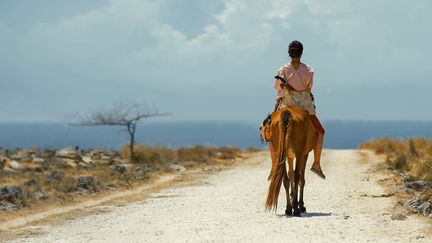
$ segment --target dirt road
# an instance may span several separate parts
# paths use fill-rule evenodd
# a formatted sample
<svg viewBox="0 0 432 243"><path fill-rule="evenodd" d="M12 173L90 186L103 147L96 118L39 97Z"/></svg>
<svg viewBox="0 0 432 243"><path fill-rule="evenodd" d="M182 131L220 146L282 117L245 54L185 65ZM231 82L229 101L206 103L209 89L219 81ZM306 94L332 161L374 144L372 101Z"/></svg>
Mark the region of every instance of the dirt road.
<svg viewBox="0 0 432 243"><path fill-rule="evenodd" d="M239 242L270 242L278 240L285 242L430 242L430 236L427 232L429 227L426 220L410 215L406 221L392 221L389 210L395 202L391 197L379 197L386 192L377 181L386 176L370 170L379 158L370 154L366 156L355 150L325 150L322 164L328 178L324 181L308 171L306 177L305 202L308 212L300 218L285 217L283 213L285 206L285 193L281 193L277 214L264 211L264 203L268 184L266 180L270 166L268 153L260 153L246 161L247 165L211 174L190 185L165 189L153 194L144 201L127 204L121 207L113 207L104 206L109 212L91 215L52 225L40 226L36 228L45 233L34 237L17 239L16 242L190 242Z"/></svg>

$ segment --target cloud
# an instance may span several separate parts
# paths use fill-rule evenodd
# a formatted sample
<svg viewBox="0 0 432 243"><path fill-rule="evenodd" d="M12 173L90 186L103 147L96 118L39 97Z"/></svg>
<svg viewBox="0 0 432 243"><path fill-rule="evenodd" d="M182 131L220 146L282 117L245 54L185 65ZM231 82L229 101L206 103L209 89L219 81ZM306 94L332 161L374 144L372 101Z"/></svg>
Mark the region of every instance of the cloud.
<svg viewBox="0 0 432 243"><path fill-rule="evenodd" d="M350 93L350 84L363 83L372 86L375 82L384 83L393 80L400 82L407 78L424 77L429 72L425 66L410 62L404 62L407 56L420 62L428 60L427 50L432 35L425 30L432 15L426 11L427 1L392 5L390 1L374 2L374 8L370 7L371 1L339 0L335 1L309 0L300 1L288 0L221 0L217 1L143 0L110 0L105 5L51 21L36 22L24 30L15 30L5 23L0 23L0 50L7 54L0 57L0 63L3 69L0 75L6 88L0 91L0 102L5 103L12 95L25 91L25 96L14 95L15 106L7 113L12 116L31 117L37 116L54 118L63 112L68 113L105 104L119 97L154 103L162 110L175 111L178 119L255 119L269 111L273 98L272 75L287 59L286 49L289 41L299 38L305 45L304 60L313 65L316 71L316 95L324 98L324 113L338 115L330 112L341 93ZM28 111L41 106L47 107L39 115ZM408 68L410 73L394 72L404 67ZM25 102L29 98L35 101L30 104ZM357 116L353 112L345 116ZM61 100L54 104L51 100Z"/></svg>

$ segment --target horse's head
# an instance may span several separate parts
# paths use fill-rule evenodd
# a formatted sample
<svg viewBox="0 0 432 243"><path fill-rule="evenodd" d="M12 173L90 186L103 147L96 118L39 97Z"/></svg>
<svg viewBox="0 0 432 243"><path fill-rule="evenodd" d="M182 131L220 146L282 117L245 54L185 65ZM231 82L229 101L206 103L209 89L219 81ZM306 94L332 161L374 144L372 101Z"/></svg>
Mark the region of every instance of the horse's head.
<svg viewBox="0 0 432 243"><path fill-rule="evenodd" d="M267 141L266 139L265 130L265 125L271 122L271 114L269 114L259 127L260 135L260 139L263 144L266 140Z"/></svg>

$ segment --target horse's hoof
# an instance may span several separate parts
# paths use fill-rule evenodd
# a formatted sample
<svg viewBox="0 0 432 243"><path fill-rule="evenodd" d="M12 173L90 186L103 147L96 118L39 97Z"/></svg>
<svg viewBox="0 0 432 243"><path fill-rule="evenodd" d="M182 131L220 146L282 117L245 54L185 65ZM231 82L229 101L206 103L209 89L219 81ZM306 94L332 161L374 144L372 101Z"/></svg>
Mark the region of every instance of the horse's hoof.
<svg viewBox="0 0 432 243"><path fill-rule="evenodd" d="M292 209L286 209L285 211L285 215L288 216L292 216Z"/></svg>
<svg viewBox="0 0 432 243"><path fill-rule="evenodd" d="M304 207L300 207L300 211L301 213L305 213L306 212L306 208L303 206Z"/></svg>
<svg viewBox="0 0 432 243"><path fill-rule="evenodd" d="M299 209L295 209L293 213L293 216L296 217L301 217L301 213Z"/></svg>

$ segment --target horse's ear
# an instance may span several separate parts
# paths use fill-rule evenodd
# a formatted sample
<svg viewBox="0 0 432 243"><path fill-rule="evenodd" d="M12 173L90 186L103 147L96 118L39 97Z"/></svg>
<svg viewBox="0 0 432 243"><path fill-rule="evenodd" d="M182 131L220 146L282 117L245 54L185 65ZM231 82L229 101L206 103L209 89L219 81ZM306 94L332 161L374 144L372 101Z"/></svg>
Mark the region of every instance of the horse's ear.
<svg viewBox="0 0 432 243"><path fill-rule="evenodd" d="M269 113L265 119L264 119L262 124L263 126L270 122L271 122L271 115L273 114Z"/></svg>

